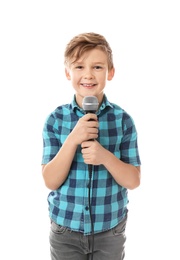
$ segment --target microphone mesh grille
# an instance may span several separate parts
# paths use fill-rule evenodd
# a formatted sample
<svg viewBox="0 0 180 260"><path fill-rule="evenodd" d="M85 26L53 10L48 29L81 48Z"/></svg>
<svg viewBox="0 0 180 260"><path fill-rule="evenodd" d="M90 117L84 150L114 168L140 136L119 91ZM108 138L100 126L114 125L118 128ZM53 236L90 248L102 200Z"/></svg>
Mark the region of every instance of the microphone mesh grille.
<svg viewBox="0 0 180 260"><path fill-rule="evenodd" d="M93 111L91 112L95 111L93 112L97 111L99 105L97 97L93 96L87 96L85 97L84 97L83 101L82 106L85 111Z"/></svg>

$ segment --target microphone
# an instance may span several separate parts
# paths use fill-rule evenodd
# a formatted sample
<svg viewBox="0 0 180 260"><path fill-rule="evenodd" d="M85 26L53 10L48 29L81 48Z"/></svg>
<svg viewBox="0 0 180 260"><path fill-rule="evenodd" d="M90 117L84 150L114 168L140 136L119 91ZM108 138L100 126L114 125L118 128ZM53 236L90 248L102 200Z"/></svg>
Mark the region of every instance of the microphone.
<svg viewBox="0 0 180 260"><path fill-rule="evenodd" d="M90 113L95 113L97 110L99 105L97 97L93 96L88 96L84 97L82 104L83 110L87 113L85 114ZM92 174L92 165L88 165L89 175L90 177ZM91 139L90 141L92 141Z"/></svg>
<svg viewBox="0 0 180 260"><path fill-rule="evenodd" d="M82 104L83 110L87 113L95 113L97 110L99 105L97 97L93 96L88 96L84 97Z"/></svg>
<svg viewBox="0 0 180 260"><path fill-rule="evenodd" d="M90 113L95 113L97 110L99 105L98 100L96 96L88 96L84 97L82 104L83 110L87 113L85 114ZM93 121L93 119L88 120L91 121Z"/></svg>

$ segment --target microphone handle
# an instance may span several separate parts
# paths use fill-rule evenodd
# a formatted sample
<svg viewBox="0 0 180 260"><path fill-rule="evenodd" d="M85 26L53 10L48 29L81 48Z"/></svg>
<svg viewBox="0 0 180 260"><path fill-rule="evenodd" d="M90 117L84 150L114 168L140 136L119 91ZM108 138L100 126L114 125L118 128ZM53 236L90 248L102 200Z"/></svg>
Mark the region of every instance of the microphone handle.
<svg viewBox="0 0 180 260"><path fill-rule="evenodd" d="M88 165L89 178L91 179L92 175L92 164L88 164Z"/></svg>
<svg viewBox="0 0 180 260"><path fill-rule="evenodd" d="M92 169L93 165L92 164L88 164L89 180L90 179L91 181L92 175ZM88 113L94 113L97 111L86 111L86 115ZM89 139L91 140L87 140L90 141L94 141L94 139ZM94 121L94 119L90 119L89 121Z"/></svg>

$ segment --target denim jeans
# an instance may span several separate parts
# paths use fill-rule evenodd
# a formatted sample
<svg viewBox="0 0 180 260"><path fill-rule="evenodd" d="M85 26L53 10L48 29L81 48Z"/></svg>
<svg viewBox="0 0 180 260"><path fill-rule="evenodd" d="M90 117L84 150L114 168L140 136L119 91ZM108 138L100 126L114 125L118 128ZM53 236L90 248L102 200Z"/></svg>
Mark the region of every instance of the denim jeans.
<svg viewBox="0 0 180 260"><path fill-rule="evenodd" d="M51 223L50 238L49 236L50 242L50 252L52 260L91 260L92 236L84 236L83 233L77 232L72 231L65 227L60 226L53 222ZM125 243L126 239L125 232L127 220L127 215L118 225L110 230L100 233L94 234L94 241L93 260L123 260L125 256Z"/></svg>

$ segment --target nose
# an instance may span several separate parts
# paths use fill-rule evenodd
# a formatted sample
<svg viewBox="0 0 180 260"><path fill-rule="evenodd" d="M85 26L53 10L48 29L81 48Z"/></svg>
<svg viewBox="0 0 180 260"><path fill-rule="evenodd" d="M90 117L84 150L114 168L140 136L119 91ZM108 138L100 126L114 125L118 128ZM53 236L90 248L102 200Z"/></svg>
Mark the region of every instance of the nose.
<svg viewBox="0 0 180 260"><path fill-rule="evenodd" d="M85 70L84 77L86 79L90 79L94 78L93 72L92 69L88 68Z"/></svg>

